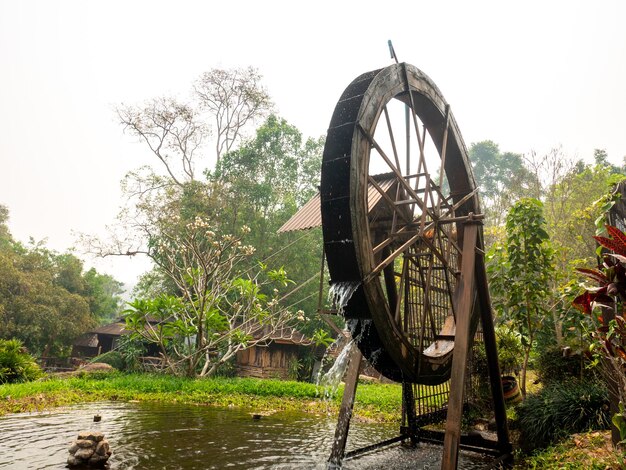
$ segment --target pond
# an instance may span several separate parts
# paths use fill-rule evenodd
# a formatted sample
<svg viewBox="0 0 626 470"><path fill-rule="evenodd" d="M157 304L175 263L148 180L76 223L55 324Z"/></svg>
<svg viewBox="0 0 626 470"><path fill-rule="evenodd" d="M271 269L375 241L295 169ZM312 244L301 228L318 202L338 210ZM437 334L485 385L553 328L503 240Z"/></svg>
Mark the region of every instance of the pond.
<svg viewBox="0 0 626 470"><path fill-rule="evenodd" d="M110 469L303 469L323 469L331 448L336 418L332 416L317 416L303 413L281 412L255 420L247 411L199 406L172 404L108 402L96 402L39 413L10 415L0 418L0 469L63 469L68 455L68 447L81 430L95 430L103 432L110 443L113 453L110 462ZM439 469L441 446L422 446L417 450L394 447L346 462L344 469L407 468ZM352 422L347 450L361 447L397 435L397 425ZM461 454L461 468L485 468L485 459L472 454ZM95 424L92 417L98 413L103 420Z"/></svg>

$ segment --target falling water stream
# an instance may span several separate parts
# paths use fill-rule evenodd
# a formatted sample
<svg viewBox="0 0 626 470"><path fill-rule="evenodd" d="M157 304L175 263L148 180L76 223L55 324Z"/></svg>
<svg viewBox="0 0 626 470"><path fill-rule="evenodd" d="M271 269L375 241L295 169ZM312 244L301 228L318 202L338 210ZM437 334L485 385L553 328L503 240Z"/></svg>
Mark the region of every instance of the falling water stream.
<svg viewBox="0 0 626 470"><path fill-rule="evenodd" d="M330 286L328 296L330 303L336 307L338 314L342 314L349 301L361 284L361 281L342 281L340 282L333 282Z"/></svg>
<svg viewBox="0 0 626 470"><path fill-rule="evenodd" d="M323 392L324 397L331 398L335 396L338 390L338 388L346 372L352 350L356 346L351 339L344 347L331 367L327 372L322 374L320 369L320 374L317 379L317 384Z"/></svg>

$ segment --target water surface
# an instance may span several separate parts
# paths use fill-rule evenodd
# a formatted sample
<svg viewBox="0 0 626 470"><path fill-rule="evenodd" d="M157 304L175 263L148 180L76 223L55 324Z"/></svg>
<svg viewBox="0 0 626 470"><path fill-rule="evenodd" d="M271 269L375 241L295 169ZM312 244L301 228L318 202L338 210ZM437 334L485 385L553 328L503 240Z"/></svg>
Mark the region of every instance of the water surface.
<svg viewBox="0 0 626 470"><path fill-rule="evenodd" d="M81 430L95 430L103 432L110 443L113 453L109 462L111 470L134 469L323 469L331 448L336 420L335 416L317 416L303 413L281 412L255 420L247 411L188 405L145 403L99 402L85 404L38 413L8 415L0 419L0 469L63 469L68 455L68 447ZM417 450L394 447L349 461L344 464L345 469L409 468L438 469L442 447L424 446ZM352 421L348 443L348 450L360 447L395 436L398 430L396 425L363 423ZM461 468L484 468L484 459L462 454ZM93 423L94 414L102 415L102 422Z"/></svg>

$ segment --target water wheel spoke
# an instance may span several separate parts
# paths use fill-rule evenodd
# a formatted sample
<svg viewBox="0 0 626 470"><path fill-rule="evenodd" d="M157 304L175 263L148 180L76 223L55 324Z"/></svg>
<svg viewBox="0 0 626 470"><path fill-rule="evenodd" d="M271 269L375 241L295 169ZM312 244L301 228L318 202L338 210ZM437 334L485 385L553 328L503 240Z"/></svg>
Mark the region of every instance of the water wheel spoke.
<svg viewBox="0 0 626 470"><path fill-rule="evenodd" d="M357 126L369 142L375 149L395 175L398 181L411 197L413 197L415 201L423 212L428 212L432 219L436 219L436 217L426 206L426 202L420 198L416 192L413 189L405 177L398 168L396 168L384 151L372 135L361 126L358 123Z"/></svg>
<svg viewBox="0 0 626 470"><path fill-rule="evenodd" d="M445 113L445 125L444 132L442 140L441 160L439 176L439 186L442 187L445 173L445 169L447 146L448 134L449 130L450 110L450 106L446 104ZM440 208L443 196L440 190L438 192L437 210L441 209Z"/></svg>
<svg viewBox="0 0 626 470"><path fill-rule="evenodd" d="M401 167L398 154L396 145L392 126L387 106L384 106L383 110L386 122L388 132L394 156L395 161L398 169L402 168Z"/></svg>
<svg viewBox="0 0 626 470"><path fill-rule="evenodd" d="M402 212L395 200L394 202L387 193L378 183L372 176L368 176L368 181L380 194L385 202L393 211L394 215L399 214L406 222L408 224L412 223L412 221L406 214Z"/></svg>

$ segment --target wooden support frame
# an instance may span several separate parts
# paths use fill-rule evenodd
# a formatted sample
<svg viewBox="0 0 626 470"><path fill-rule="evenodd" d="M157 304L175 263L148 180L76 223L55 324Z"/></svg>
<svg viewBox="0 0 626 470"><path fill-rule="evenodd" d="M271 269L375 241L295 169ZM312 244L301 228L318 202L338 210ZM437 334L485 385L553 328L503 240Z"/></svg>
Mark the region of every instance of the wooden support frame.
<svg viewBox="0 0 626 470"><path fill-rule="evenodd" d="M327 467L329 469L336 469L341 468L341 463L344 457L350 422L352 415L359 375L361 370L362 354L358 347L354 345L350 354L348 369L345 379L345 386L336 429L330 456Z"/></svg>
<svg viewBox="0 0 626 470"><path fill-rule="evenodd" d="M450 391L448 405L443 453L441 466L442 470L453 470L457 468L458 455L461 435L461 422L463 410L463 398L465 385L466 367L471 340L471 317L474 301L475 263L476 255L475 250L478 237L478 224L469 220L464 226L461 275L459 281L460 302L457 308L455 341L450 382Z"/></svg>
<svg viewBox="0 0 626 470"><path fill-rule="evenodd" d="M385 442L410 439L413 443L427 437L415 412L414 383L441 385L451 377L447 410L443 407L436 412L447 413L442 469L450 470L457 467L459 447L473 446L460 431L468 362L478 320L482 321L499 441L485 443L484 450L501 455L510 449L483 256L478 194L467 152L449 105L429 78L410 64L396 64L358 77L344 91L332 117L324 150L320 191L324 242L330 275L334 283L359 284L344 312L358 343L380 373L403 385L403 424L399 437ZM391 116L387 104L395 99L405 104L406 168L402 167L392 122L401 116ZM356 378L353 386L347 382L344 400L350 409L342 407L337 428L343 440L346 436L356 387ZM435 146L441 162L435 179L428 170L423 148L427 134ZM390 172L395 185L395 194L375 178L380 172L378 166ZM342 445L335 443L330 463L337 465L345 455L345 439ZM380 124L383 133L386 126L391 148L375 136ZM379 210L371 212L370 191L381 201ZM441 297L439 291L448 292L451 298ZM435 317L430 309L433 305L439 309ZM417 139L417 149L412 152L413 138ZM418 267L412 272L405 268L414 264ZM403 288L412 293L403 297ZM365 449L380 448L381 443Z"/></svg>

